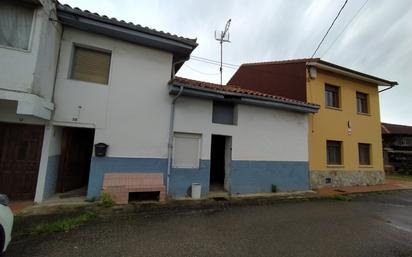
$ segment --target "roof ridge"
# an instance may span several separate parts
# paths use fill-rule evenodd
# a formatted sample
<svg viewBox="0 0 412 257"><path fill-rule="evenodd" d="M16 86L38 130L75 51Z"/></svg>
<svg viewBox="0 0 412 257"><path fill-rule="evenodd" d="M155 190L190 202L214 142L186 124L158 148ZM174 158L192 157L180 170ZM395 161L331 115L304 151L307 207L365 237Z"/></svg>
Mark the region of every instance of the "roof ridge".
<svg viewBox="0 0 412 257"><path fill-rule="evenodd" d="M262 65L275 64L294 63L305 62L314 61L318 61L321 59L319 58L300 58L296 59L286 59L282 60L266 61L256 62L244 63L240 66L245 66Z"/></svg>
<svg viewBox="0 0 412 257"><path fill-rule="evenodd" d="M98 12L92 12L88 10L83 10L78 7L72 7L67 4L63 4L57 1L58 5L57 6L59 10L75 12L78 14L86 15L90 18L104 19L104 20L117 23L119 25L125 26L129 28L134 29L144 30L143 32L156 34L159 36L163 36L173 40L182 40L188 43L192 44L196 44L197 38L194 39L181 36L160 30L159 30L131 22L127 22L123 20L119 20L114 17L108 17L107 15L96 13Z"/></svg>

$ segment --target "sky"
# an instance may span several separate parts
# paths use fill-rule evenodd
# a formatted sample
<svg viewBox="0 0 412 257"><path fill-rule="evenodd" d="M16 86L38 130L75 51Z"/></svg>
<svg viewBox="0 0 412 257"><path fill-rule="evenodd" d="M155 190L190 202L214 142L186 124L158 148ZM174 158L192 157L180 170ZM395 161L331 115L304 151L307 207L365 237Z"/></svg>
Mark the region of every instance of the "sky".
<svg viewBox="0 0 412 257"><path fill-rule="evenodd" d="M230 43L223 43L223 62L239 66L241 63L303 58L311 56L343 4L345 0L209 0L205 1L193 0L59 0L62 3L119 19L190 38L196 38L199 45L191 55L220 61L220 47L214 36L215 30L223 30L228 19L232 20L230 28ZM399 85L380 94L381 121L385 122L412 125L412 0L349 0L347 4L315 56L330 62L389 80L396 80ZM179 71L177 75L193 79L220 83L219 66L190 59ZM230 79L236 69L223 67L223 84Z"/></svg>

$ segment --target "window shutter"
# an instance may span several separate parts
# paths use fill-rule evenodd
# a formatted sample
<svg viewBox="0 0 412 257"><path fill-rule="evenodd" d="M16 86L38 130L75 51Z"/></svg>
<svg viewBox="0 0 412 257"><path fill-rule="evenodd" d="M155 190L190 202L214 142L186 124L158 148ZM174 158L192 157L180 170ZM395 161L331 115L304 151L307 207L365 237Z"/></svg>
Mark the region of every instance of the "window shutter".
<svg viewBox="0 0 412 257"><path fill-rule="evenodd" d="M103 84L108 84L110 66L111 54L109 53L95 50L79 47L76 46L74 54L72 67L71 78L79 80L93 82Z"/></svg>
<svg viewBox="0 0 412 257"><path fill-rule="evenodd" d="M174 143L173 166L175 168L199 168L200 152L200 135L196 134L175 133L174 138Z"/></svg>

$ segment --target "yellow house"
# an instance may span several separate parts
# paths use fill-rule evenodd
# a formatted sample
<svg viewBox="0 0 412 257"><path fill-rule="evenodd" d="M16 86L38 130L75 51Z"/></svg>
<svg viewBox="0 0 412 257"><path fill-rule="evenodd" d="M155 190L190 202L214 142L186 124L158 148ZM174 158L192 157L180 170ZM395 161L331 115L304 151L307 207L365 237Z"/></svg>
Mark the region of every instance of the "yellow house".
<svg viewBox="0 0 412 257"><path fill-rule="evenodd" d="M310 179L312 188L327 186L371 185L383 183L385 178L384 173L380 121L379 98L379 87L393 87L398 82L390 81L346 68L316 58L314 59L305 59L269 62L245 64L241 66L231 79L228 84L237 85L241 87L320 105L319 112L311 115L309 119L309 161Z"/></svg>

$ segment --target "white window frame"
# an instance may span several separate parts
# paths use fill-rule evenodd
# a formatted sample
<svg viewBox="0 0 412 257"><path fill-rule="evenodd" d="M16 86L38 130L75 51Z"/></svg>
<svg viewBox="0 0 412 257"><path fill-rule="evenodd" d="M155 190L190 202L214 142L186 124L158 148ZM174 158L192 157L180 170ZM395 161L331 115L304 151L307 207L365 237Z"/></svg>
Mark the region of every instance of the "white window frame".
<svg viewBox="0 0 412 257"><path fill-rule="evenodd" d="M26 53L30 53L32 48L33 40L33 36L34 36L37 19L37 14L39 10L39 8L33 7L33 15L31 27L30 32L28 45L27 49L13 47L0 44L0 48L2 48L17 51Z"/></svg>
<svg viewBox="0 0 412 257"><path fill-rule="evenodd" d="M201 153L202 141L202 134L193 133L179 132L175 132L173 138L173 149L172 164L172 168L181 169L198 169L200 166ZM176 158L174 158L176 155L175 150L176 152L176 138L184 138L197 139L198 141L198 145L197 160L195 165L185 165L177 164L176 162Z"/></svg>

